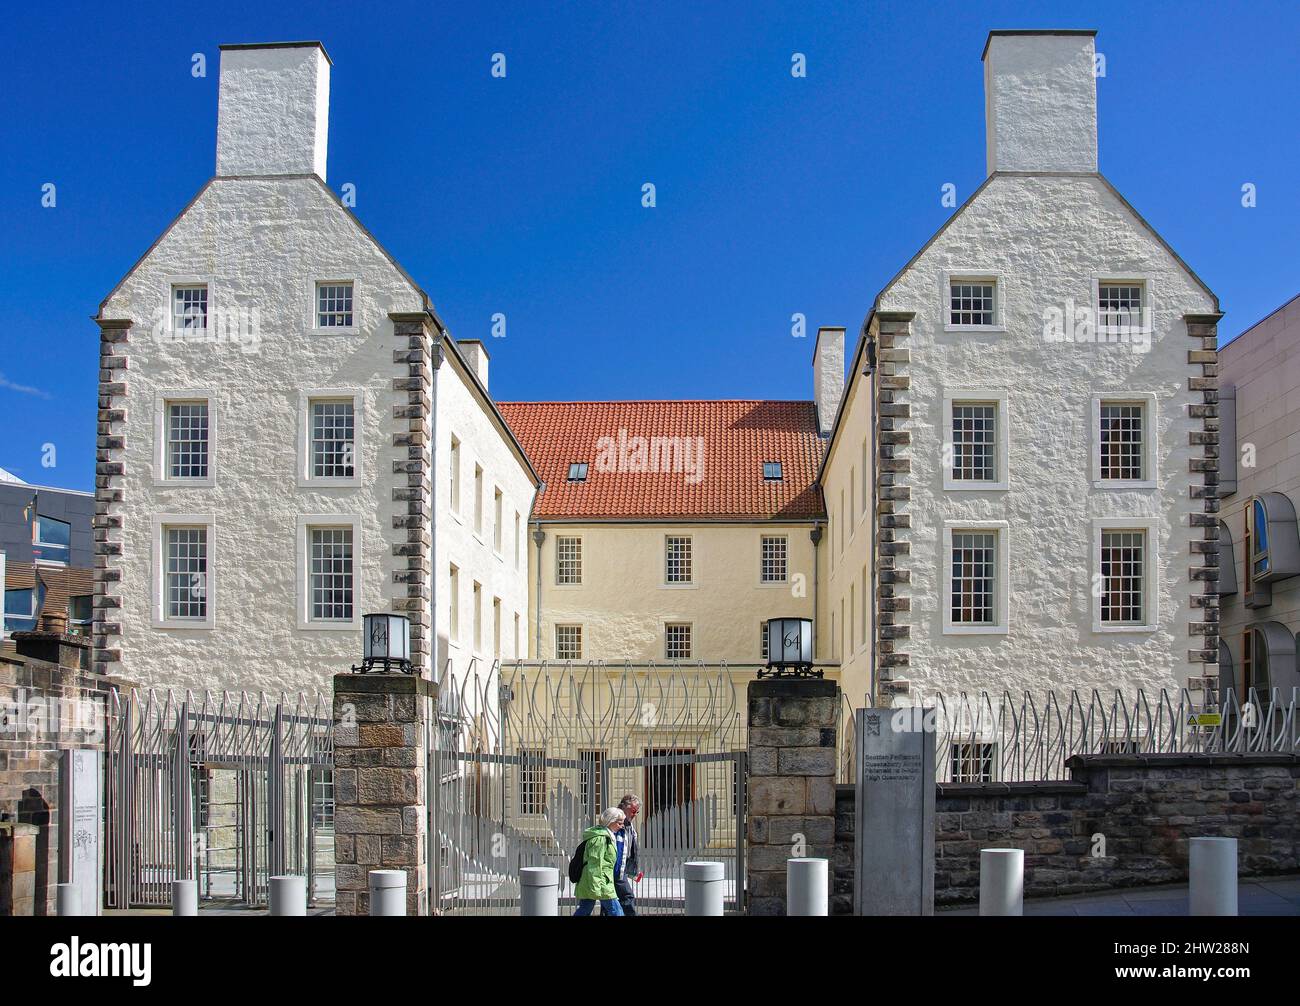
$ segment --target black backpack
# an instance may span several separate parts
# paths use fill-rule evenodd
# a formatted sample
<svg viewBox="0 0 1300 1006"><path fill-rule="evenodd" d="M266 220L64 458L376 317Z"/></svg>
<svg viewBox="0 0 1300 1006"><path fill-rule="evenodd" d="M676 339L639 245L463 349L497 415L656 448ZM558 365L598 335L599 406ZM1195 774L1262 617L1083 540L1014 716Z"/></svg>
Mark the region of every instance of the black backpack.
<svg viewBox="0 0 1300 1006"><path fill-rule="evenodd" d="M585 863L585 851L586 841L585 839L577 846L568 866L568 879L575 885L580 881Z"/></svg>

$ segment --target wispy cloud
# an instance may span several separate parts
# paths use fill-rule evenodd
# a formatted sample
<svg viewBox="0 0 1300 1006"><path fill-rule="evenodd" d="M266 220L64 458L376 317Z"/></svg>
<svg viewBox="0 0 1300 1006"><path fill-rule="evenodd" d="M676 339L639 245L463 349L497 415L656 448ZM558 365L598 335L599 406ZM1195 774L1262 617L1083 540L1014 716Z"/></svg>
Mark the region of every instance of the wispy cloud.
<svg viewBox="0 0 1300 1006"><path fill-rule="evenodd" d="M34 387L15 383L9 380L3 372L0 372L0 389L10 390L18 393L30 395L44 399L51 399L52 396L44 390Z"/></svg>

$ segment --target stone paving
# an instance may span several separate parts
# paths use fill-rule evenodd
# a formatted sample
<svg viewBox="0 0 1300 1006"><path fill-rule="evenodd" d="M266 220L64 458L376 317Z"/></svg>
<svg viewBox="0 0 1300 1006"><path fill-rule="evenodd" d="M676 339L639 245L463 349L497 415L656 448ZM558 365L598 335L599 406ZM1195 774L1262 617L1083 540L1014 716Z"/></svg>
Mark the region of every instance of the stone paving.
<svg viewBox="0 0 1300 1006"><path fill-rule="evenodd" d="M1032 916L1188 916L1188 889L1185 884L1115 890L1107 893L1026 900L1023 914ZM1240 916L1300 916L1300 875L1240 880L1239 885L1238 905ZM958 909L936 909L936 915L978 915L978 907L963 907Z"/></svg>

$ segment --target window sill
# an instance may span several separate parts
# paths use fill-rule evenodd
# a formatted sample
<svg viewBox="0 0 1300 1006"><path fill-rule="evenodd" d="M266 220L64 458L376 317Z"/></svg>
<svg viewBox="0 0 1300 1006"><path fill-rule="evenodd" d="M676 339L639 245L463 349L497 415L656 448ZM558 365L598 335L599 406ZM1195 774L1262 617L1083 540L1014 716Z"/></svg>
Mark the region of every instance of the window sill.
<svg viewBox="0 0 1300 1006"><path fill-rule="evenodd" d="M558 590L570 590L581 589L585 584L580 582L576 583L557 583L553 584L553 587Z"/></svg>
<svg viewBox="0 0 1300 1006"><path fill-rule="evenodd" d="M757 587L761 589L766 588L790 588L790 582L787 578L786 580L776 581L759 581Z"/></svg>
<svg viewBox="0 0 1300 1006"><path fill-rule="evenodd" d="M161 630L202 631L211 631L215 629L215 620L210 617L206 619L195 619L191 621L172 619L164 619L156 616L150 620L152 628Z"/></svg>
<svg viewBox="0 0 1300 1006"><path fill-rule="evenodd" d="M687 583L662 583L659 585L660 589L675 590L680 590L697 589L699 584L695 582Z"/></svg>
<svg viewBox="0 0 1300 1006"><path fill-rule="evenodd" d="M298 629L304 631L339 632L347 632L359 630L361 626L360 620L355 619L344 621L317 621L300 619L298 623Z"/></svg>
<svg viewBox="0 0 1300 1006"><path fill-rule="evenodd" d="M155 478L152 483L154 488L163 489L209 489L215 487L215 477L199 479L189 479Z"/></svg>
<svg viewBox="0 0 1300 1006"><path fill-rule="evenodd" d="M1008 627L1004 625L958 625L944 624L943 635L1008 635Z"/></svg>
<svg viewBox="0 0 1300 1006"><path fill-rule="evenodd" d="M975 492L982 491L1009 491L1009 481L981 481L953 480L945 479L943 489L947 491Z"/></svg>
<svg viewBox="0 0 1300 1006"><path fill-rule="evenodd" d="M1159 488L1155 480L1093 480L1092 486L1095 490L1104 491L1141 490L1149 490Z"/></svg>
<svg viewBox="0 0 1300 1006"><path fill-rule="evenodd" d="M1134 625L1105 625L1094 623L1092 631L1097 634L1120 634L1125 633L1148 634L1156 632L1158 627L1152 624Z"/></svg>
<svg viewBox="0 0 1300 1006"><path fill-rule="evenodd" d="M331 489L349 489L362 487L364 483L362 476L358 475L353 477L341 478L314 478L300 477L297 481L297 489L305 491Z"/></svg>
<svg viewBox="0 0 1300 1006"><path fill-rule="evenodd" d="M354 325L349 327L339 326L324 327L312 326L307 329L307 336L326 336L331 335L356 336L360 334L360 328Z"/></svg>
<svg viewBox="0 0 1300 1006"><path fill-rule="evenodd" d="M1004 325L994 325L990 326L978 325L953 325L946 322L943 330L946 332L1004 334L1007 330Z"/></svg>

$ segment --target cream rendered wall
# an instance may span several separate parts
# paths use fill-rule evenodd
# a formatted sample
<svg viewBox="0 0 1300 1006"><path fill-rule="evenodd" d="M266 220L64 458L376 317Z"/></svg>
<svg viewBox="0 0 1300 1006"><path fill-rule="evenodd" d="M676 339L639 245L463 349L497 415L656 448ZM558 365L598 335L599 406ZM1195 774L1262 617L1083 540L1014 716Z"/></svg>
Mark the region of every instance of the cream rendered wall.
<svg viewBox="0 0 1300 1006"><path fill-rule="evenodd" d="M1222 640L1229 646L1238 678L1241 672L1242 630L1249 623L1276 620L1296 631L1300 628L1300 576L1272 584L1272 604L1262 608L1246 608L1243 602L1245 562L1244 550L1245 510L1253 496L1270 491L1282 492L1294 502L1300 499L1300 298L1295 299L1219 350L1221 383L1236 386L1237 443L1223 443L1222 451L1237 450L1238 491L1222 500L1220 518L1225 522L1232 537L1238 593L1221 600ZM1243 465L1242 451L1252 445L1256 462L1253 468Z"/></svg>
<svg viewBox="0 0 1300 1006"><path fill-rule="evenodd" d="M474 388L467 370L448 348L447 358L435 373L437 431L433 464L436 507L434 560L437 652L440 674L448 658L457 677L463 676L476 656L478 670L486 673L495 659L527 658L529 579L528 519L535 491L531 475L500 428L493 413ZM451 437L460 441L460 510L451 506ZM450 565L459 569L459 633L454 638L451 631ZM475 532L474 497L474 466L483 468L483 533ZM482 613L481 647L474 649L473 582L481 583ZM501 552L494 548L494 488L503 491ZM500 654L494 653L492 598L501 598ZM520 616L520 646L517 651L514 636L514 615ZM519 517L519 534L515 532L515 514Z"/></svg>
<svg viewBox="0 0 1300 1006"><path fill-rule="evenodd" d="M823 578L818 604L818 659L839 661L841 687L856 707L864 705L871 682L873 615L871 494L875 479L872 458L872 392L870 379L859 374L847 383L836 431L824 465L822 479L828 521L821 546ZM855 356L850 366L862 371L862 360Z"/></svg>
<svg viewBox="0 0 1300 1006"><path fill-rule="evenodd" d="M911 376L910 405L911 504L910 557L911 637L908 643L913 702L936 690L1024 690L1172 686L1203 670L1187 661L1187 650L1200 647L1187 625L1199 617L1189 609L1190 540L1201 537L1186 516L1201 503L1189 501L1189 432L1202 427L1187 414L1201 393L1188 391L1190 344L1182 314L1215 311L1213 299L1095 175L998 175L880 297L879 310L915 312L905 373ZM1011 578L1009 630L1005 635L947 635L943 633L942 530L944 520L1008 520ZM1105 517L1156 518L1160 569L1157 628L1149 632L1096 633L1092 628L1092 520ZM943 488L944 390L971 387L1007 389L1010 415L1009 491L953 492ZM1158 411L1158 489L1121 491L1094 489L1090 477L1090 399L1095 394L1154 393ZM1155 308L1151 352L1137 354L1125 346L1045 341L1044 311L1091 304L1094 279L1145 277ZM996 274L1005 303L1005 333L945 332L945 277L947 273Z"/></svg>
<svg viewBox="0 0 1300 1006"><path fill-rule="evenodd" d="M750 664L760 663L760 623L777 616L813 617L813 548L809 536L812 523L717 523L701 524L544 523L545 539L541 549L541 646L537 658L554 660L556 624L583 625L583 659L664 661L664 623L692 622L692 660ZM678 534L692 537L694 584L665 586L665 537ZM583 538L583 583L577 586L556 585L556 537L573 535ZM761 536L770 534L787 536L788 583L781 585L760 583ZM530 625L536 639L536 611L530 608ZM539 550L534 545L530 551L536 564Z"/></svg>
<svg viewBox="0 0 1300 1006"><path fill-rule="evenodd" d="M393 378L407 375L405 366L392 363L396 343L388 312L422 310L419 294L316 178L214 179L108 300L102 317L133 320L128 354L126 419L116 431L125 434L124 521L121 533L122 661L115 672L144 685L194 689L309 690L328 688L331 675L360 659L361 629L298 628L297 522L301 514L334 514L358 518L356 611L389 611L394 592L391 544L406 537L391 527ZM153 627L152 516L163 513L212 514L216 539L209 542L212 629ZM314 388L353 389L361 396L360 485L348 488L302 488L297 478L301 391ZM155 401L166 393L211 390L213 484L206 488L170 487L155 483ZM198 279L209 283L210 334L227 321L241 334L231 339L170 339L166 334L171 282ZM319 334L312 332L315 280L350 279L355 283L356 334Z"/></svg>

